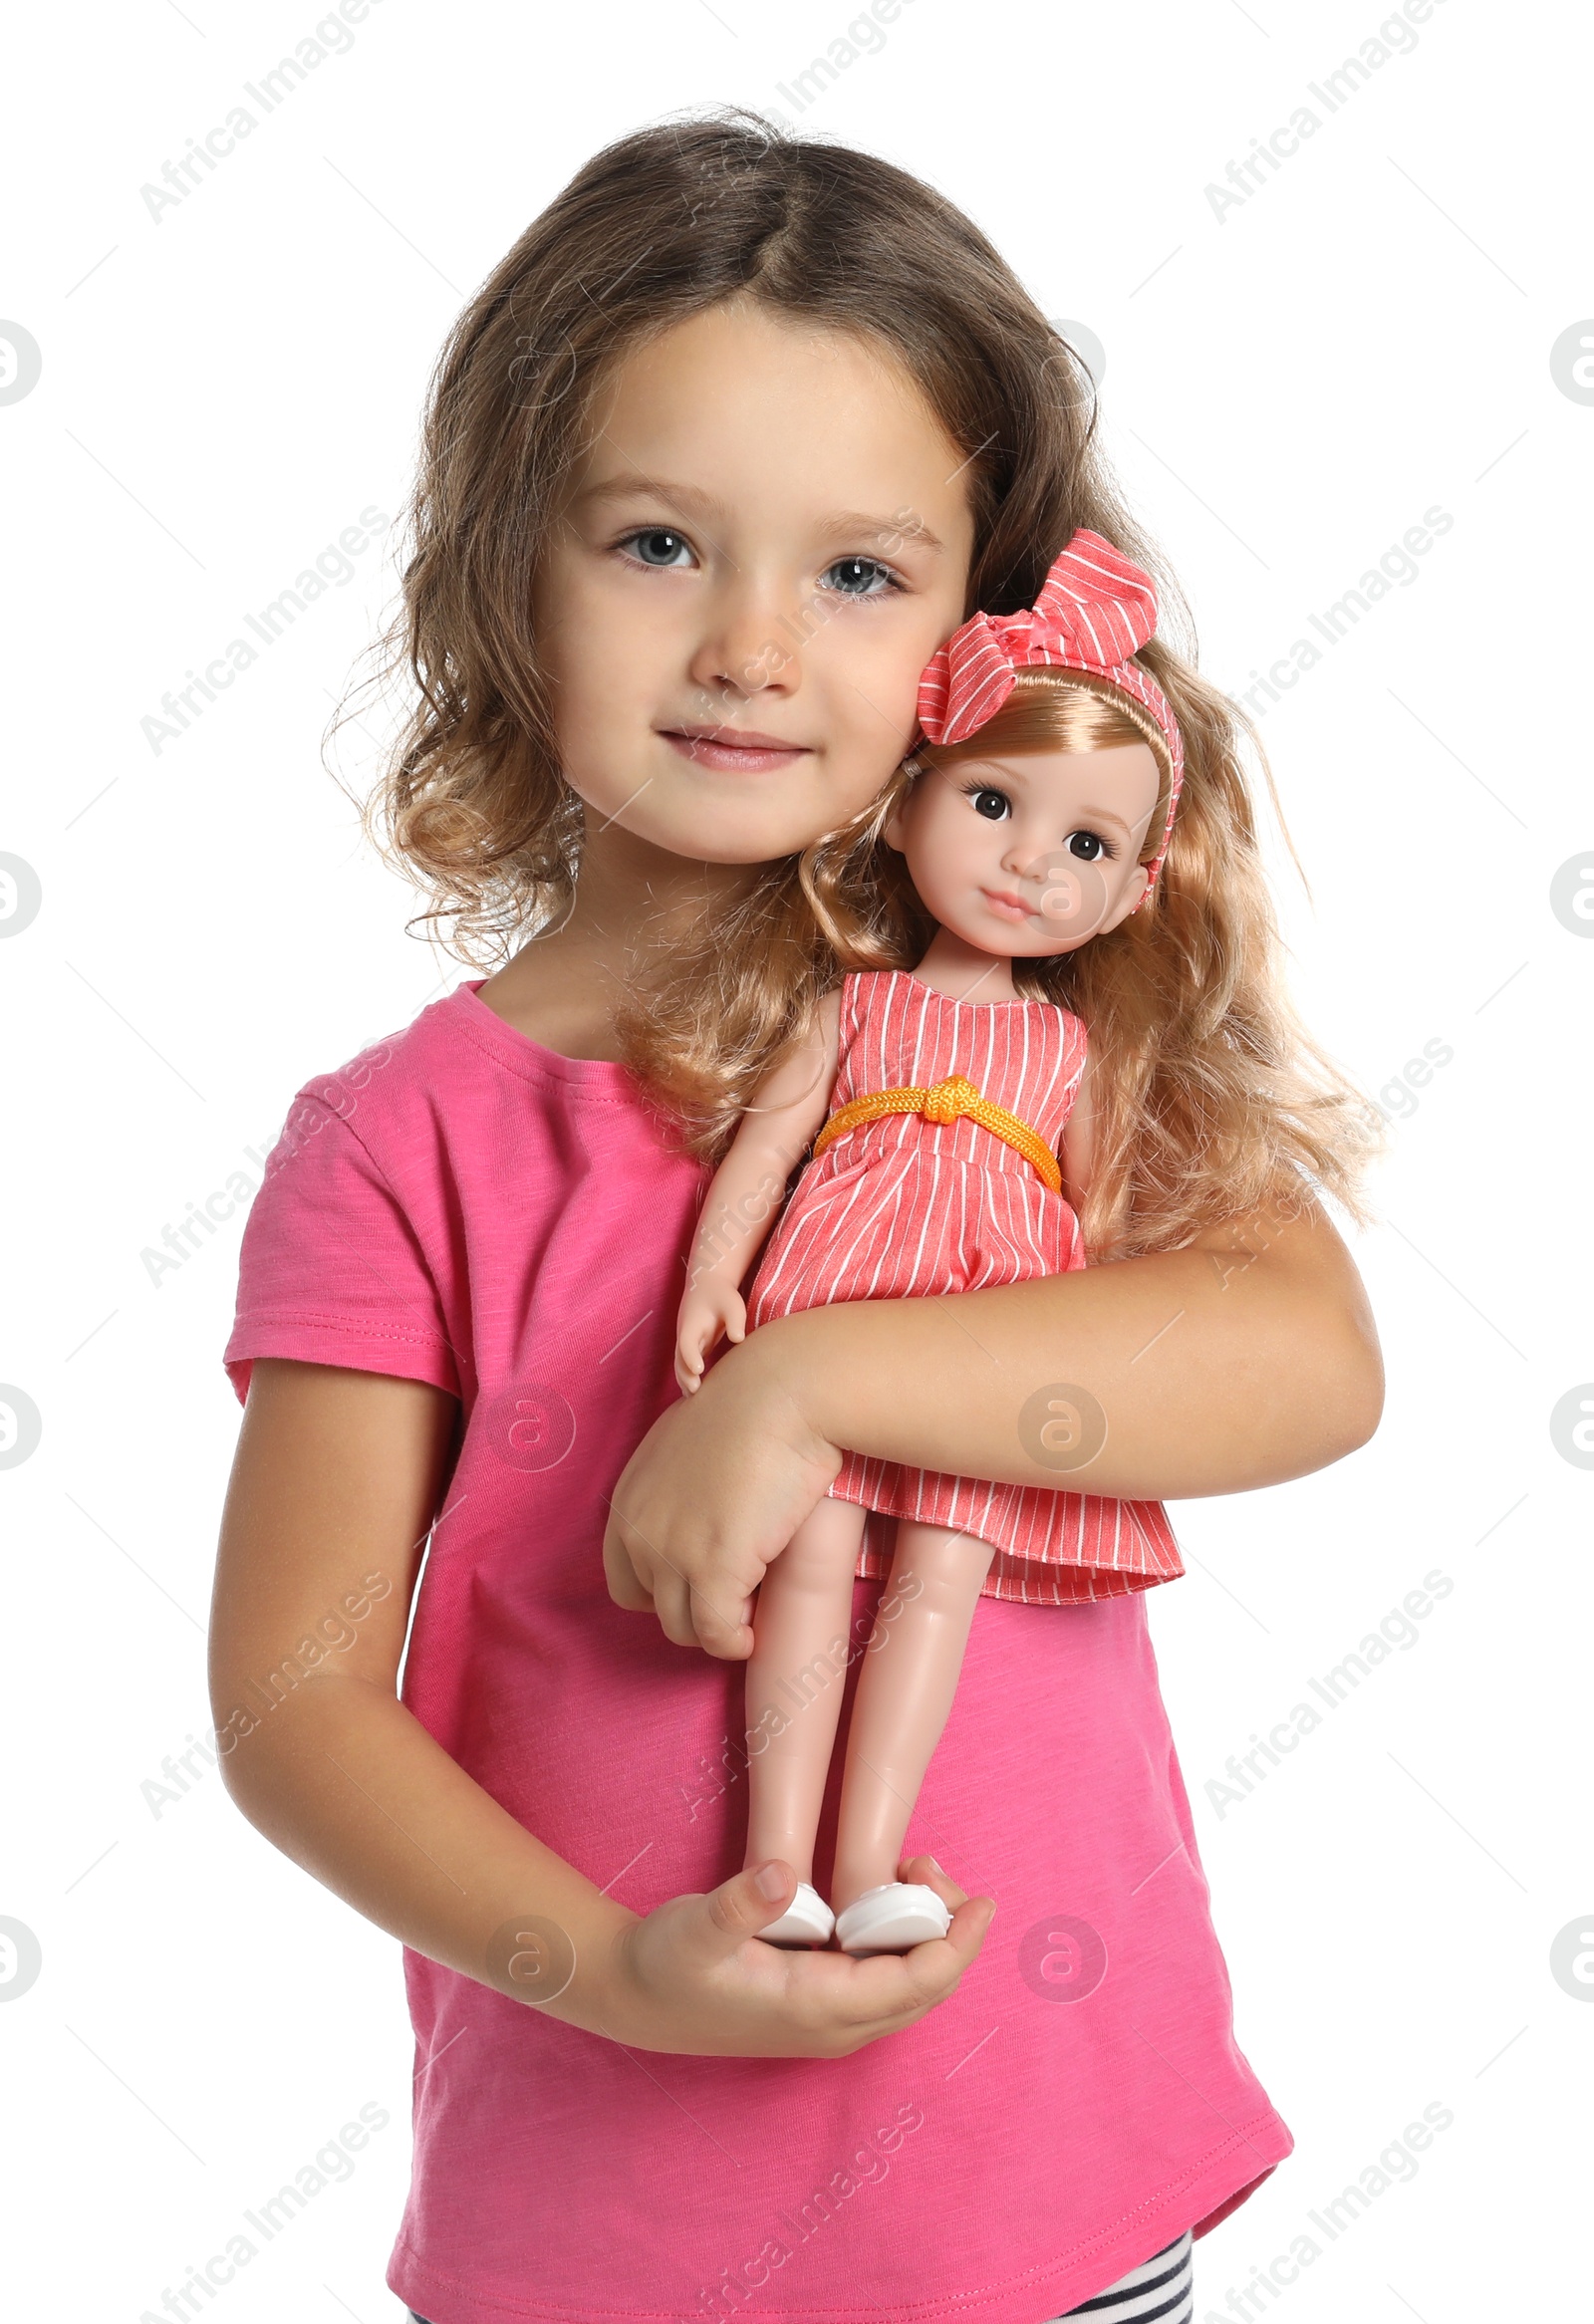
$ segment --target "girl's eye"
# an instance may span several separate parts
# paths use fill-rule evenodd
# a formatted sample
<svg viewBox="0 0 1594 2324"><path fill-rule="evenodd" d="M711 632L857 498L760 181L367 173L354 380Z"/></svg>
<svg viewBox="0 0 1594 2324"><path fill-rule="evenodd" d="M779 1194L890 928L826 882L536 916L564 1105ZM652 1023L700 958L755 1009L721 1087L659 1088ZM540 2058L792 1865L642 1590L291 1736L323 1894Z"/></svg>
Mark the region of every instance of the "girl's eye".
<svg viewBox="0 0 1594 2324"><path fill-rule="evenodd" d="M1009 812L1009 803L1005 795L998 790L987 788L978 788L970 794L975 812L988 820L997 821L1005 819Z"/></svg>
<svg viewBox="0 0 1594 2324"><path fill-rule="evenodd" d="M890 569L876 560L862 557L848 557L837 560L821 577L821 586L831 588L839 595L855 598L868 598L899 589L901 585Z"/></svg>
<svg viewBox="0 0 1594 2324"><path fill-rule="evenodd" d="M1081 830L1071 835L1065 844L1068 850L1076 859L1086 862L1096 862L1105 857L1112 858L1117 851L1096 833Z"/></svg>
<svg viewBox="0 0 1594 2324"><path fill-rule="evenodd" d="M657 568L677 568L693 561L690 546L682 535L668 528L647 528L629 536L619 545L631 551L641 563Z"/></svg>

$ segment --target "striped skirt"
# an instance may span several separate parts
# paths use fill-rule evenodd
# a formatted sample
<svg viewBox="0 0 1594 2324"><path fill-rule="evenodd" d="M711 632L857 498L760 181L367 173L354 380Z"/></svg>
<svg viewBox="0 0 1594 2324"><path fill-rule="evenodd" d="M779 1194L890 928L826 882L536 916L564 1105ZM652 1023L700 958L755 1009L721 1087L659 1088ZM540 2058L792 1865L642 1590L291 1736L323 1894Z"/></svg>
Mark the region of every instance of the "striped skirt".
<svg viewBox="0 0 1594 2324"><path fill-rule="evenodd" d="M994 1167L931 1135L904 1139L894 1122L839 1141L805 1168L758 1271L749 1302L749 1328L819 1305L856 1300L928 1297L993 1287L1081 1269L1086 1263L1078 1223L1070 1204L981 1133ZM995 1548L981 1594L1048 1606L1121 1595L1178 1577L1185 1569L1163 1505L924 1471L848 1451L830 1493L887 1517L964 1532ZM864 1577L886 1574L891 1543L871 1524L856 1572Z"/></svg>

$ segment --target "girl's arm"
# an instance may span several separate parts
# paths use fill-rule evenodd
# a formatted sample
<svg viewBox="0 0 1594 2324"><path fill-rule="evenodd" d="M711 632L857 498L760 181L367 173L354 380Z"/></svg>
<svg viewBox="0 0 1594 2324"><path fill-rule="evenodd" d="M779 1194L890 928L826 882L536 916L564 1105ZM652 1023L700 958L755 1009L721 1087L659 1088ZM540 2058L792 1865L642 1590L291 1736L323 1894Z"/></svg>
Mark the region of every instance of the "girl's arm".
<svg viewBox="0 0 1594 2324"><path fill-rule="evenodd" d="M703 1607L737 1606L781 1546L771 1535L824 1494L844 1448L916 1467L1129 1498L1167 1499L1235 1492L1301 1475L1344 1456L1371 1436L1382 1407L1382 1367L1367 1299L1346 1247L1315 1198L1306 1197L1211 1226L1183 1249L952 1297L824 1306L767 1324L714 1368L700 1395L658 1420L617 1484L605 1555L612 1593L622 1605L656 1609L668 1636L736 1660L750 1651L751 1631L702 1617ZM1089 1464L1061 1475L1031 1452L1044 1439L1024 1420L1031 1398L1061 1387L1084 1391L1100 1409L1106 1433ZM650 1594L636 1573L641 1560L661 1585Z"/></svg>
<svg viewBox="0 0 1594 2324"><path fill-rule="evenodd" d="M697 1390L706 1356L722 1332L733 1344L743 1341L746 1307L739 1290L780 1206L792 1167L807 1149L826 1117L838 1063L840 993L835 989L820 999L813 1024L761 1083L705 1195L677 1320L675 1375L683 1393Z"/></svg>
<svg viewBox="0 0 1594 2324"><path fill-rule="evenodd" d="M396 1695L410 1599L457 1421L455 1400L423 1384L302 1363L256 1363L223 1524L212 1614L211 1692L225 1782L240 1810L278 1847L377 1925L427 1956L580 2028L646 2049L712 2056L843 2056L921 2016L952 1990L978 1948L995 1906L964 1895L922 1858L907 1877L928 1881L956 1909L948 1937L902 1956L801 1955L748 1941L791 1902L797 1876L783 1865L768 1897L752 1867L707 1894L669 1900L643 1919L612 1900L522 1826L449 1757Z"/></svg>

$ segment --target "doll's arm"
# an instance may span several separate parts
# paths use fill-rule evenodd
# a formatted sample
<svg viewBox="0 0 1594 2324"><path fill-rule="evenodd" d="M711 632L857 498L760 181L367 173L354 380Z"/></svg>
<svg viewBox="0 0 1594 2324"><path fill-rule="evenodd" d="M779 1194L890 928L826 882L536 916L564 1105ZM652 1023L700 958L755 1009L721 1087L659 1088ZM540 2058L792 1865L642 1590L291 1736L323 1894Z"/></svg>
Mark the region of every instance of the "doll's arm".
<svg viewBox="0 0 1594 2324"><path fill-rule="evenodd" d="M1094 1117L1091 1066L1088 1056L1078 1084L1059 1152L1064 1195L1077 1215L1081 1212L1090 1182L1094 1157Z"/></svg>
<svg viewBox="0 0 1594 2324"><path fill-rule="evenodd" d="M684 1394L698 1387L706 1355L722 1335L739 1343L745 1334L745 1304L739 1290L779 1208L790 1173L826 1119L837 1070L840 994L834 990L820 1000L812 1026L762 1081L704 1197L677 1319L675 1373Z"/></svg>

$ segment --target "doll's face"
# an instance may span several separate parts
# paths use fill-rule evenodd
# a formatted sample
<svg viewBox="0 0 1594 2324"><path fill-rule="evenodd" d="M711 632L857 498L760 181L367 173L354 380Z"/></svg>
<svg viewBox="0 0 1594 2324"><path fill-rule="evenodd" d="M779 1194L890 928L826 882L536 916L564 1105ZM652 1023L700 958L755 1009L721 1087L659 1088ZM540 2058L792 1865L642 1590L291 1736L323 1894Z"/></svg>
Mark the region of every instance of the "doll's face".
<svg viewBox="0 0 1594 2324"><path fill-rule="evenodd" d="M1138 860L1160 794L1159 767L1149 746L1138 743L1088 753L1055 752L975 760L926 770L886 828L885 838L904 855L914 886L936 922L979 950L1012 960L1060 955L1119 924L1145 894L1148 872Z"/></svg>
<svg viewBox="0 0 1594 2324"><path fill-rule="evenodd" d="M869 804L903 756L915 732L917 684L925 662L961 618L972 537L963 460L910 380L881 354L856 340L788 322L748 301L732 301L675 327L623 362L601 401L540 578L534 612L565 777L588 805L589 846L606 825L694 861L752 865L797 852Z"/></svg>

